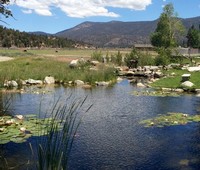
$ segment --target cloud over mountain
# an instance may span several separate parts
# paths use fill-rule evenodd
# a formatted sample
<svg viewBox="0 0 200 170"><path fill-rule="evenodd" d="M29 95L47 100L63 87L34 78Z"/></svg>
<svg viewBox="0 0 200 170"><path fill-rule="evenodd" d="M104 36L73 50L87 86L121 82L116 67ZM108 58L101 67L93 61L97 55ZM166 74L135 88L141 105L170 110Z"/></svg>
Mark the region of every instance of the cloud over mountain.
<svg viewBox="0 0 200 170"><path fill-rule="evenodd" d="M33 12L37 13L39 15L48 16L52 16L53 14L53 8L57 8L64 12L67 16L72 17L81 18L93 16L100 16L115 17L119 17L119 14L116 13L111 11L110 12L111 8L122 8L134 10L145 10L148 5L150 5L152 0L99 0L89 0L85 1L75 0L33 0L20 0L14 1L16 0L11 0L11 4L19 6L23 8L23 12L27 13L27 10L30 14L30 11Z"/></svg>

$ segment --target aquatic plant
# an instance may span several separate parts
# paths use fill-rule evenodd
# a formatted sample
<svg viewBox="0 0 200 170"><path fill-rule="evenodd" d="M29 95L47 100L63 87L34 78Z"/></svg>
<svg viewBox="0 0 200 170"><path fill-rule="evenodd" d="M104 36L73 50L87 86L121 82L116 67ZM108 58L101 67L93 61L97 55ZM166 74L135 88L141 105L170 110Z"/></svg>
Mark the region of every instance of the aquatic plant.
<svg viewBox="0 0 200 170"><path fill-rule="evenodd" d="M166 126L181 125L185 125L192 122L200 122L200 115L196 115L192 116L187 114L181 113L175 113L171 112L163 115L160 115L154 118L141 121L140 124L142 124L146 127L162 127Z"/></svg>
<svg viewBox="0 0 200 170"><path fill-rule="evenodd" d="M135 96L151 96L164 97L169 96L176 97L180 96L180 93L176 92L162 91L163 90L151 91L147 90L145 91L133 91L132 95L133 94Z"/></svg>
<svg viewBox="0 0 200 170"><path fill-rule="evenodd" d="M22 118L24 119L19 119L19 117L9 116L1 116L0 119L0 144L5 144L10 142L21 143L26 142L29 137L36 136L45 135L46 131L46 130L50 124L51 124L52 120L51 118L47 118L41 119L37 118L36 115L27 115ZM56 123L57 125L58 121L57 121L53 123ZM41 131L42 128L42 133Z"/></svg>
<svg viewBox="0 0 200 170"><path fill-rule="evenodd" d="M77 99L71 102L70 97L63 103L59 101L61 100L59 98L56 103L51 110L51 120L46 129L44 131L42 126L38 126L41 127L41 131L39 131L39 135L43 134L44 136L46 133L46 137L38 138L37 145L37 154L38 159L36 159L37 161L37 169L41 170L45 169L52 170L60 170L60 169L64 170L68 168L67 164L72 145L76 135L77 130L82 120L83 116L81 113L82 112L86 113L91 107L92 105L89 106L85 109L83 109L83 105L85 102L86 98L82 99L84 100Z"/></svg>

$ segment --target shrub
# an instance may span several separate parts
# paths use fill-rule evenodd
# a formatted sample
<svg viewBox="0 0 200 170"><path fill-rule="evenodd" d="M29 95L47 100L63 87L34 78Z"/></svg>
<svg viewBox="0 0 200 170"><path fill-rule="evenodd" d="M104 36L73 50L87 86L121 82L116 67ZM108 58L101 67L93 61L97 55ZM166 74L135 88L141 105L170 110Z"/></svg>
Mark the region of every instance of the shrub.
<svg viewBox="0 0 200 170"><path fill-rule="evenodd" d="M91 58L91 59L96 60L100 62L104 61L103 60L103 56L101 51L96 51L92 53Z"/></svg>
<svg viewBox="0 0 200 170"><path fill-rule="evenodd" d="M169 64L171 55L171 50L163 48L159 48L157 49L158 55L155 59L155 64L158 65L165 65Z"/></svg>
<svg viewBox="0 0 200 170"><path fill-rule="evenodd" d="M132 53L126 54L126 55L124 60L126 65L131 68L132 67L137 67L137 64L139 56L139 53L134 47L131 52Z"/></svg>
<svg viewBox="0 0 200 170"><path fill-rule="evenodd" d="M145 54L142 53L138 51L134 48L131 52L132 53L126 54L126 55L124 60L127 66L130 67L144 66L147 65L153 65L155 64L154 59L151 55L147 53Z"/></svg>

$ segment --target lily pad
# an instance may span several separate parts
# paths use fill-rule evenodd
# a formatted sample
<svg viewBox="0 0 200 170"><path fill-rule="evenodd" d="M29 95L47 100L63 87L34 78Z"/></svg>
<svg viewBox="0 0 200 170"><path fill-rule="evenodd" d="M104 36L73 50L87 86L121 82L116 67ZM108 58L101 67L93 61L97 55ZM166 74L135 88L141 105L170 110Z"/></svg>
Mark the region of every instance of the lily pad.
<svg viewBox="0 0 200 170"><path fill-rule="evenodd" d="M5 144L12 141L12 142L19 143L25 142L27 139L33 136L38 136L47 135L48 131L48 129L52 124L53 123L58 125L58 130L61 128L60 123L60 121L54 120L50 118L40 119L35 116L37 115L26 115L24 119L22 120L20 120L14 117L10 116L2 116L0 117L1 121L0 128L4 130L0 131L0 144ZM6 120L7 121L12 119L13 120L12 124L6 124ZM24 129L22 133L21 129Z"/></svg>
<svg viewBox="0 0 200 170"><path fill-rule="evenodd" d="M159 91L134 91L132 94L135 96L151 96L164 97L168 96L177 97L181 95L175 92L171 92Z"/></svg>
<svg viewBox="0 0 200 170"><path fill-rule="evenodd" d="M151 126L158 127L170 126L177 125L185 125L192 122L200 122L200 115L190 116L188 114L180 113L168 113L164 115L160 115L156 117L151 119L147 119L140 122L140 124L142 124L146 127L153 127Z"/></svg>

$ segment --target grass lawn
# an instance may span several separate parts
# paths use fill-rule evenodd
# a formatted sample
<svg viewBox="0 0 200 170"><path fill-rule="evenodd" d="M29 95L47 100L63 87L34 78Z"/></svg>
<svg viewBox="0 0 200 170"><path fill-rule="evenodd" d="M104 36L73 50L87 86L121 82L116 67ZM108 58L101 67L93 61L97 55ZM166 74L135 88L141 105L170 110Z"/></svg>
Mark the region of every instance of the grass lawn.
<svg viewBox="0 0 200 170"><path fill-rule="evenodd" d="M175 76L168 76L165 78L163 78L151 84L153 88L154 87L158 87L162 88L160 87L173 88L179 88L181 84L181 81L182 77L180 77L184 74L191 74L191 76L189 82L190 80L193 84L194 82L195 88L200 88L200 72L189 72L186 70L181 70L174 69L170 70L164 73L167 75L170 75L171 73L175 73Z"/></svg>

